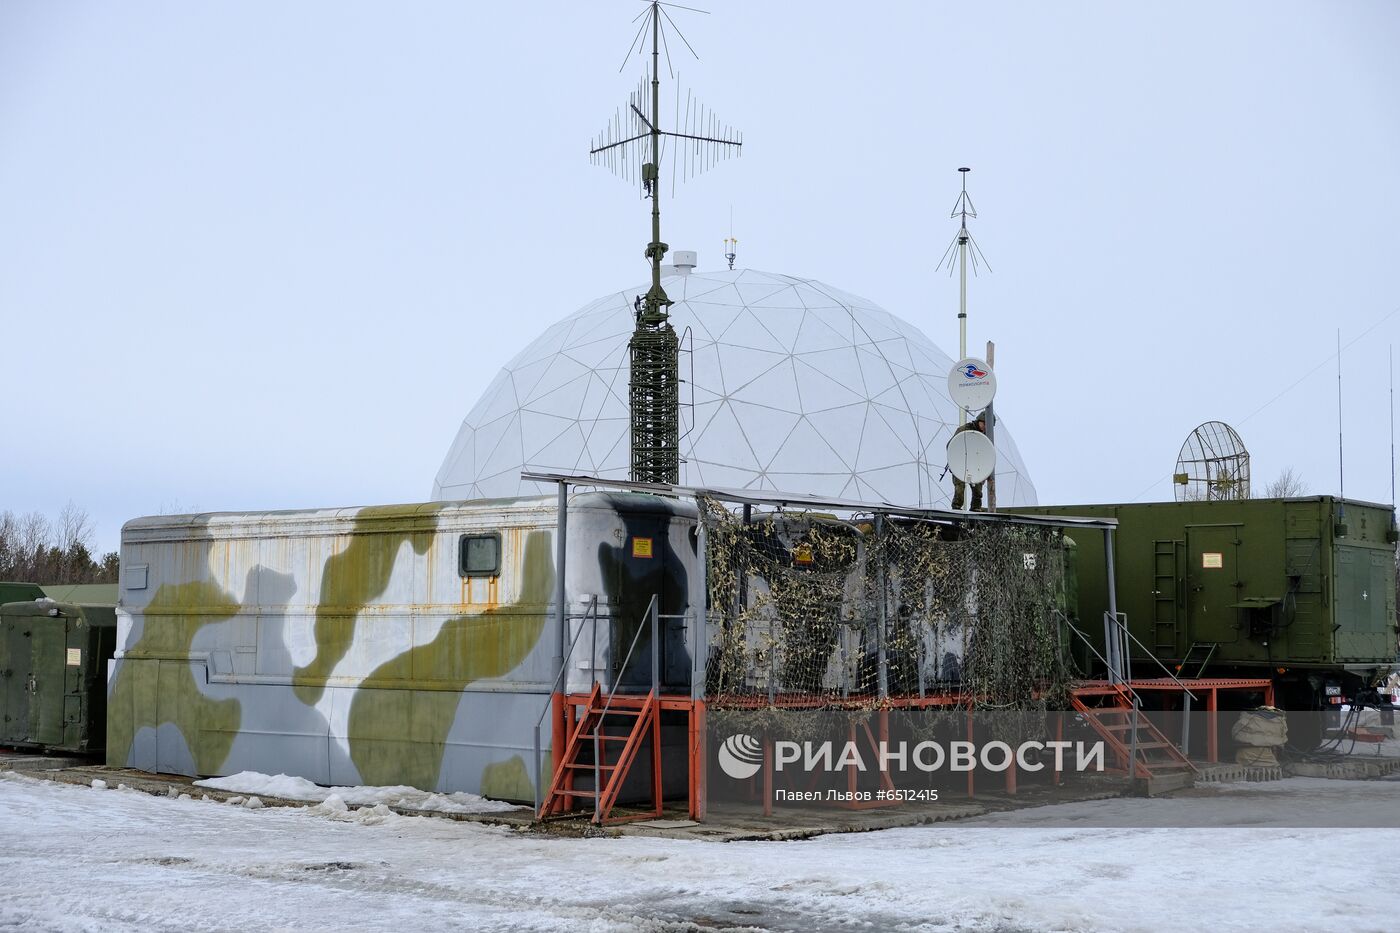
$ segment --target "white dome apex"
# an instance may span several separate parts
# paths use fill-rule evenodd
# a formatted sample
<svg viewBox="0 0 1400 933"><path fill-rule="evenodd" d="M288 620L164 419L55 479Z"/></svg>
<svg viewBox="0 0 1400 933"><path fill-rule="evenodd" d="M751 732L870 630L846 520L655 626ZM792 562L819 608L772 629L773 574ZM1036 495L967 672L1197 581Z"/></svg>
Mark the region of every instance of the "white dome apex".
<svg viewBox="0 0 1400 933"><path fill-rule="evenodd" d="M916 328L866 300L813 280L750 270L667 276L671 321L681 339L681 482L687 485L803 493L929 507L947 507L952 481L944 475L945 446L960 416L947 394L946 379L953 362ZM522 469L628 479L628 342L634 328L633 299L646 285L600 298L549 328L502 369L467 415L436 477L433 499L503 497L539 493L538 485L519 480ZM1002 417L996 428L998 506L1035 505L1036 492Z"/></svg>

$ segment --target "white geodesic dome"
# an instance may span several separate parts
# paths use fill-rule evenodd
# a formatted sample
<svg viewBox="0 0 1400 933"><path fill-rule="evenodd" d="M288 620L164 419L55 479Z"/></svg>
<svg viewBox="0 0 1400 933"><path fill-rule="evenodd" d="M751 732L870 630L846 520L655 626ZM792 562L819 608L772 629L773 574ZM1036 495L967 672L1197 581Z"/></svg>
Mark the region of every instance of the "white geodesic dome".
<svg viewBox="0 0 1400 933"><path fill-rule="evenodd" d="M799 493L931 507L947 507L953 483L944 473L945 446L960 416L947 394L947 376L953 361L913 326L864 299L811 280L751 269L666 277L672 323L680 337L682 484ZM502 369L468 413L435 479L435 500L537 494L539 486L520 481L521 470L629 478L628 341L634 328L633 299L646 285L598 299L549 328ZM1036 504L1036 492L1001 413L996 427L998 507ZM998 412L1015 409L1003 399Z"/></svg>

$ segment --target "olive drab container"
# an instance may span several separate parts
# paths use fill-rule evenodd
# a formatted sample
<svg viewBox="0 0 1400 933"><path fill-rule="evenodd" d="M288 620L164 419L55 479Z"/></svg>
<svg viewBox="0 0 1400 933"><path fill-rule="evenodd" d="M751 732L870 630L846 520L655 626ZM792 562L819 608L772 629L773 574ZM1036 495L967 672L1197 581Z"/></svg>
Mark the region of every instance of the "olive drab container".
<svg viewBox="0 0 1400 933"><path fill-rule="evenodd" d="M115 611L112 607L74 605L41 598L0 604L0 745L38 748L82 754L102 751L105 743L106 721L106 669L115 649L116 629Z"/></svg>
<svg viewBox="0 0 1400 933"><path fill-rule="evenodd" d="M1270 677L1281 690L1281 701L1293 708L1312 708L1327 701L1322 692L1329 682L1361 687L1392 669L1397 657L1395 514L1390 506L1324 496L1294 498L1025 507L1016 512L1113 518L1120 522L1114 536L1116 603L1134 637L1132 653L1136 671L1161 673L1147 658L1149 652L1184 677ZM1101 535L1077 539L1079 626L1102 646L1104 613L1108 610L1105 557Z"/></svg>

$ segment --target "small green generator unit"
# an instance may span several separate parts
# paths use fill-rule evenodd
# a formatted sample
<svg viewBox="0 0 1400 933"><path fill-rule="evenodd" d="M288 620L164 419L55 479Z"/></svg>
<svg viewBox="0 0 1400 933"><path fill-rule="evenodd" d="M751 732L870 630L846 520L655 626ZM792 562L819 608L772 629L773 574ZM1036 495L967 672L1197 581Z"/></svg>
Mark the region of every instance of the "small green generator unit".
<svg viewBox="0 0 1400 933"><path fill-rule="evenodd" d="M44 598L0 604L0 745L84 754L101 752L106 744L106 671L115 649L116 629L115 611L112 607L78 606Z"/></svg>

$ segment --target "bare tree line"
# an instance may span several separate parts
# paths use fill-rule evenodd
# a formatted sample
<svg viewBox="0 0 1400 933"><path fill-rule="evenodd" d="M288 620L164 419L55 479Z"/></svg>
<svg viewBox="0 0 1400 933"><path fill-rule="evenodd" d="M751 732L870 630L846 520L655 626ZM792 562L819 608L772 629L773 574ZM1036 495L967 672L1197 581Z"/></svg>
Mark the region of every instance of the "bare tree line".
<svg viewBox="0 0 1400 933"><path fill-rule="evenodd" d="M1301 475L1291 467L1285 467L1275 479L1264 485L1262 492L1257 485L1249 489L1247 495L1251 498L1288 498L1308 495L1306 484ZM1189 501L1205 501L1209 499L1232 499L1241 497L1238 484L1222 475L1219 483L1200 483L1189 487L1180 494L1180 498Z"/></svg>
<svg viewBox="0 0 1400 933"><path fill-rule="evenodd" d="M1302 496L1306 494L1306 486L1301 476L1291 467L1287 467L1281 471L1278 477L1266 485L1263 496L1267 498L1285 498Z"/></svg>
<svg viewBox="0 0 1400 933"><path fill-rule="evenodd" d="M8 509L0 514L0 580L52 584L115 583L118 579L119 555L113 551L96 560L92 554L94 526L86 510L68 502L55 521L36 511L17 515Z"/></svg>

